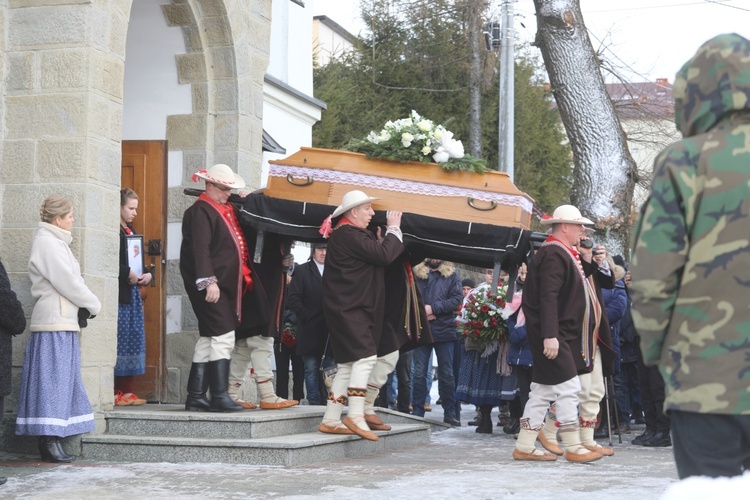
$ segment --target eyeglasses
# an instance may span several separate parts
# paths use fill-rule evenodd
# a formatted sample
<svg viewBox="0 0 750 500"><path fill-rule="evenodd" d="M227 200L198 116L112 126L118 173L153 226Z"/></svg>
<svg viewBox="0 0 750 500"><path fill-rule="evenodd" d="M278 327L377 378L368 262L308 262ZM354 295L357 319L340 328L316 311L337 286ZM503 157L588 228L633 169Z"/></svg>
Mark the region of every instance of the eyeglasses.
<svg viewBox="0 0 750 500"><path fill-rule="evenodd" d="M214 187L222 192L229 192L233 189L230 187L223 186L215 183L211 183Z"/></svg>

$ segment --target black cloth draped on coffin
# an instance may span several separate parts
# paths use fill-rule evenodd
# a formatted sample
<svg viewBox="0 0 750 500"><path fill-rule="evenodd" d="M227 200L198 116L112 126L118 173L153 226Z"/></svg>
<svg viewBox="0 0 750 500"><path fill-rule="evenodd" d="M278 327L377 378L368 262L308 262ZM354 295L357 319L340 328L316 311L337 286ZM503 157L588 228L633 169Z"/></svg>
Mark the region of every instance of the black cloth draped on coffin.
<svg viewBox="0 0 750 500"><path fill-rule="evenodd" d="M532 231L509 227L449 220L408 213L404 213L401 226L405 244L411 253L412 259L437 258L480 267L493 267L494 263L510 259L518 263L529 252L534 235ZM233 194L229 201L241 204L240 214L241 222L258 230L290 236L299 241L312 242L325 242L318 230L323 221L336 208L331 206L269 197L259 193L253 193L243 199ZM372 224L386 226L385 211L376 211Z"/></svg>

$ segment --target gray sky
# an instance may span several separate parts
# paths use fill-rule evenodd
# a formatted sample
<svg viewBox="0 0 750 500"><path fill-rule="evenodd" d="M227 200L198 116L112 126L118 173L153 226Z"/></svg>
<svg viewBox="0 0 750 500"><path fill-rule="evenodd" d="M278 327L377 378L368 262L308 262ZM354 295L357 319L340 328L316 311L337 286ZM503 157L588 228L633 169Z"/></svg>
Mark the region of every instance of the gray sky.
<svg viewBox="0 0 750 500"><path fill-rule="evenodd" d="M750 0L579 0L594 49L604 48L603 52L606 59L631 81L652 81L659 77L666 77L672 83L676 72L685 61L690 58L704 41L720 33L735 32L750 39ZM307 0L312 4L314 15L324 14L356 34L363 28L359 15L359 0ZM516 17L515 27L519 40L532 40L536 29L533 0L517 0L514 5ZM492 10L499 19L501 0L489 0Z"/></svg>

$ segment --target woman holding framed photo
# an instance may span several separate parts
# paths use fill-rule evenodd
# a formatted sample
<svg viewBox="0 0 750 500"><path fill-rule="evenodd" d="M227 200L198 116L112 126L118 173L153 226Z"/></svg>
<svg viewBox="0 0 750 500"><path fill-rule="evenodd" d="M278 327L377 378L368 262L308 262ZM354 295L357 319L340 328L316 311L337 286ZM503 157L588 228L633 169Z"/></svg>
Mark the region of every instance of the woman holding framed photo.
<svg viewBox="0 0 750 500"><path fill-rule="evenodd" d="M133 392L134 377L145 373L145 355L146 347L143 305L139 286L146 286L151 282L152 274L145 271L143 259L143 236L134 234L132 223L137 214L138 196L132 189L124 188L121 193L119 296L117 343L117 360L114 371L115 387L115 406L143 405L147 401L138 397Z"/></svg>

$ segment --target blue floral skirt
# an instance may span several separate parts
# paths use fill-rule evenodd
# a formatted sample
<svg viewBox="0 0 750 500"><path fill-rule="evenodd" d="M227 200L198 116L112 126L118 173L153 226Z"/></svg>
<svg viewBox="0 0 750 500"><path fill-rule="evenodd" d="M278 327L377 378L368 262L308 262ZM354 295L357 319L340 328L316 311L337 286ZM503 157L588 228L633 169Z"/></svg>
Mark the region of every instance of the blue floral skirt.
<svg viewBox="0 0 750 500"><path fill-rule="evenodd" d="M93 411L82 383L79 340L77 332L67 331L55 332L32 332L26 348L23 367L22 381L16 426L16 435L54 436L65 437L93 431L95 427Z"/></svg>
<svg viewBox="0 0 750 500"><path fill-rule="evenodd" d="M517 375L513 372L508 377L497 373L497 366L498 350L482 359L480 350L467 350L461 362L456 392L456 400L476 405L489 405L496 406L505 401L514 399L518 391Z"/></svg>
<svg viewBox="0 0 750 500"><path fill-rule="evenodd" d="M119 304L118 315L117 344L117 358L114 372L114 376L133 376L145 373L145 361L146 345L143 306L138 285L131 285L131 304Z"/></svg>

